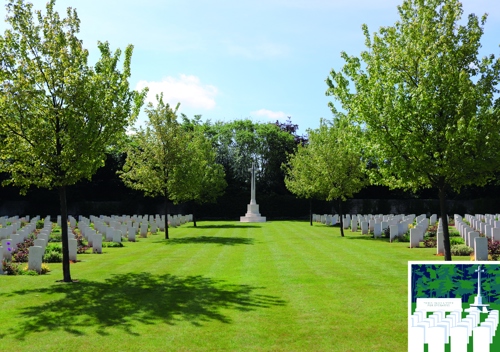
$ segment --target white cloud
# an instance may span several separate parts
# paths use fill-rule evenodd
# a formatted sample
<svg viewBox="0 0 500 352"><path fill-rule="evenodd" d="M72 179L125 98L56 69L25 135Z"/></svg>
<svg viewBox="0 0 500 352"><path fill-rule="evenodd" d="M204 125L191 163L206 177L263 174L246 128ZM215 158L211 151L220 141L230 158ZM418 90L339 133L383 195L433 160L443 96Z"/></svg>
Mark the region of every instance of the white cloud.
<svg viewBox="0 0 500 352"><path fill-rule="evenodd" d="M288 117L286 116L288 115L281 111L273 111L266 109L262 109L255 111L251 112L251 115L261 116L266 117L270 119L278 119Z"/></svg>
<svg viewBox="0 0 500 352"><path fill-rule="evenodd" d="M138 82L135 89L138 90L148 87L149 91L145 101L149 102L156 103L156 96L163 92L163 100L173 106L180 102L181 106L208 110L213 109L216 105L215 97L218 93L218 89L212 85L206 85L202 84L197 76L181 74L178 79L170 76L164 78L159 82L152 81L150 82L142 80Z"/></svg>

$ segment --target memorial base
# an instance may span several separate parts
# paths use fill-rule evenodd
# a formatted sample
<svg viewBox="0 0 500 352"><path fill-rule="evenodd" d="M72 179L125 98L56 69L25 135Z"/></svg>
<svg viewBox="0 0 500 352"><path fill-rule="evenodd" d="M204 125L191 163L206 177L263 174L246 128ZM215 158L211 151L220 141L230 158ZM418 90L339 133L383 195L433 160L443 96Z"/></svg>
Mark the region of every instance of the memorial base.
<svg viewBox="0 0 500 352"><path fill-rule="evenodd" d="M257 204L248 204L247 207L247 212L244 216L240 217L240 222L266 222L266 217L262 217L260 213L259 212L259 205Z"/></svg>
<svg viewBox="0 0 500 352"><path fill-rule="evenodd" d="M464 311L469 312L478 312L488 313L491 309L489 308L489 304L483 304L482 302L482 298L479 294L478 296L476 296L473 304L470 304L470 307Z"/></svg>

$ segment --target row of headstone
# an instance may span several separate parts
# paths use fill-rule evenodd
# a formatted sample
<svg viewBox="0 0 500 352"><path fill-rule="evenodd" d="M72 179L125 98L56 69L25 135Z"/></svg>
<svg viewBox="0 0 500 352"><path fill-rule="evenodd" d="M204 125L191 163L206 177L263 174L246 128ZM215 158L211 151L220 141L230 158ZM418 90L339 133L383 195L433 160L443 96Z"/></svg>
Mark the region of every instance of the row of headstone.
<svg viewBox="0 0 500 352"><path fill-rule="evenodd" d="M16 250L17 244L21 243L31 235L36 228L36 223L39 219L38 215L30 221L28 216L20 220L29 221L26 225L21 227L21 225L18 217L9 219L3 218L2 221L2 226L5 226L9 233L7 238L3 238L1 242L2 246L0 248L0 264L4 259L7 261L12 261L12 253ZM43 237L35 239L34 246L28 247L28 269L31 270L41 271L41 265L43 256L48 239L44 239ZM12 225L6 225L7 219ZM12 229L15 229L14 233L10 233ZM4 273L2 269L0 269L0 273Z"/></svg>
<svg viewBox="0 0 500 352"><path fill-rule="evenodd" d="M426 343L429 351L445 351L445 344L450 344L451 350L453 352L467 351L470 337L473 339L473 351L490 351L490 346L493 342L493 337L495 336L499 321L499 310L491 310L485 320L481 322L480 312L470 312L464 319L461 312L446 312L442 311L436 312L427 317L425 312L416 312L410 317L409 336L409 351L414 352L424 352Z"/></svg>
<svg viewBox="0 0 500 352"><path fill-rule="evenodd" d="M419 215L418 217L414 214L406 215L402 214L396 215L392 214L386 215L381 214L377 215L370 214L366 215L357 214L357 215L346 214L343 218L343 225L344 229L351 228L351 232L357 232L359 227L362 234L368 234L373 231L374 238L381 237L383 232L389 228L389 235L391 243L397 236L405 234L408 230L411 223L416 222L416 228L409 235L414 239L409 238L411 243L410 247L417 247L423 239L428 226L436 223L438 215L434 214L428 220L425 214ZM317 214L313 214L313 221L322 223L328 225L336 225L339 221L338 215L325 214L321 215Z"/></svg>
<svg viewBox="0 0 500 352"><path fill-rule="evenodd" d="M473 226L470 226L465 223L460 215L455 214L454 219L455 227L458 231L460 235L464 240L465 244L474 250L474 259L477 261L488 261L488 238L496 241L500 240L500 228L485 228L484 233L485 237L481 237L480 231L481 227L477 221L479 219L477 215L473 217L469 214L465 214L465 219Z"/></svg>

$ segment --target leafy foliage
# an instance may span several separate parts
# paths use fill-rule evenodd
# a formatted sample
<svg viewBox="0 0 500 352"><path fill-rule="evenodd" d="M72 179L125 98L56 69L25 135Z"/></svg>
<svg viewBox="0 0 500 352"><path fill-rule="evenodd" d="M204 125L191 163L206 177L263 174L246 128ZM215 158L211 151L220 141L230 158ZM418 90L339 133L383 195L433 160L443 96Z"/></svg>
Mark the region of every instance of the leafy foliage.
<svg viewBox="0 0 500 352"><path fill-rule="evenodd" d="M358 57L340 54L347 64L339 71L332 70L327 82L328 86L327 94L339 101L343 111L330 102L330 107L335 116L346 116L363 126L366 133L363 145L367 162L374 166L368 169L372 182L394 188L412 189L434 188L439 190L442 217L446 214L446 192L449 188L459 191L463 186L475 184L483 185L493 178L500 165L500 122L498 118L500 99L496 94L500 75L500 61L492 55L479 59L480 40L487 15L480 19L472 13L464 26L458 24L463 13L462 6L458 0L406 0L398 8L400 19L393 27L383 27L371 37L366 25L362 26L367 49ZM451 260L450 245L447 224L444 220L445 260Z"/></svg>
<svg viewBox="0 0 500 352"><path fill-rule="evenodd" d="M126 161L120 176L128 187L142 191L149 196L161 196L176 203L191 200L196 200L200 202L213 201L221 192L225 185L224 174L221 166L215 163L215 154L210 141L196 129L183 128L177 120L177 110L179 105L174 109L164 102L161 94L157 99L157 106L149 103L146 109L148 119L146 128L136 129L131 141L128 146ZM168 239L168 226L165 235Z"/></svg>
<svg viewBox="0 0 500 352"><path fill-rule="evenodd" d="M329 201L336 200L344 201L362 188L366 182L361 163L361 155L352 145L351 141L359 136L359 130L345 121L336 119L330 126L322 119L319 129L308 131L309 137L309 142L307 146L299 146L296 154L290 155L288 162L282 166L286 173L285 184L292 193L305 198L318 198ZM343 215L339 206L339 216ZM341 234L343 237L343 229L341 225Z"/></svg>
<svg viewBox="0 0 500 352"><path fill-rule="evenodd" d="M451 247L451 251L452 255L459 256L467 256L473 253L473 249L465 244L453 244Z"/></svg>
<svg viewBox="0 0 500 352"><path fill-rule="evenodd" d="M494 241L490 239L488 239L488 253L492 260L497 261L500 257L500 241Z"/></svg>
<svg viewBox="0 0 500 352"><path fill-rule="evenodd" d="M7 22L11 25L0 38L0 61L2 65L0 72L0 88L2 92L0 100L0 135L2 139L0 146L0 171L11 174L3 183L19 186L24 194L30 186L59 189L62 224L67 222L66 187L84 178L89 179L104 162L106 147L119 141L125 134L125 129L138 113L145 97L146 91L139 93L129 89L129 83L132 46L128 46L124 53L125 59L121 73L117 68L122 53L120 49L112 53L108 42L97 42L101 57L92 67L87 64L88 52L77 37L80 27L80 21L75 10L68 7L66 18L62 18L54 11L55 0L47 2L45 14L38 10L33 11L33 5L22 0L10 0L7 4ZM68 252L67 228L63 226L62 232L63 254L63 278L65 282L71 282Z"/></svg>
<svg viewBox="0 0 500 352"><path fill-rule="evenodd" d="M29 247L33 246L34 244L34 239L33 237L29 237L22 242L17 244L16 248L12 253L12 261L18 263L24 263L28 262L29 251Z"/></svg>

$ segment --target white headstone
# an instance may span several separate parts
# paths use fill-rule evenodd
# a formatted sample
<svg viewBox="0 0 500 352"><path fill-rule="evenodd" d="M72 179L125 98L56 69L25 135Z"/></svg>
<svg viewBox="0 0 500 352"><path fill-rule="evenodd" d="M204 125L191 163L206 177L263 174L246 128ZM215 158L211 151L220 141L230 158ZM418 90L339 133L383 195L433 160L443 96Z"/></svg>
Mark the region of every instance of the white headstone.
<svg viewBox="0 0 500 352"><path fill-rule="evenodd" d="M44 249L40 246L31 246L33 247L29 247L28 264L28 270L34 270L38 272L39 274L41 271L42 261L44 253Z"/></svg>
<svg viewBox="0 0 500 352"><path fill-rule="evenodd" d="M142 223L140 229L140 237L146 238L147 237L148 227L147 223Z"/></svg>
<svg viewBox="0 0 500 352"><path fill-rule="evenodd" d="M69 260L71 261L75 261L76 263L77 257L77 240L75 239L68 239L69 256Z"/></svg>
<svg viewBox="0 0 500 352"><path fill-rule="evenodd" d="M113 237L113 242L120 243L121 243L122 232L119 230L114 230Z"/></svg>
<svg viewBox="0 0 500 352"><path fill-rule="evenodd" d="M93 253L96 253L101 254L102 252L102 235L99 233L97 233L89 236L92 236L92 243Z"/></svg>
<svg viewBox="0 0 500 352"><path fill-rule="evenodd" d="M421 237L421 233L420 229L414 228L412 229L410 229L410 248L415 248L419 247L420 242L422 235Z"/></svg>
<svg viewBox="0 0 500 352"><path fill-rule="evenodd" d="M15 246L12 240L13 239L3 239L1 243L2 243L3 253L3 258L8 261L11 261L12 259L12 253L15 249Z"/></svg>
<svg viewBox="0 0 500 352"><path fill-rule="evenodd" d="M362 234L368 234L369 230L369 223L365 221L362 221L361 224L361 230Z"/></svg>
<svg viewBox="0 0 500 352"><path fill-rule="evenodd" d="M475 261L487 261L488 259L488 241L486 237L478 237L474 238L474 253Z"/></svg>
<svg viewBox="0 0 500 352"><path fill-rule="evenodd" d="M397 225L391 225L390 228L390 242L392 242L395 237L399 235L399 226Z"/></svg>

